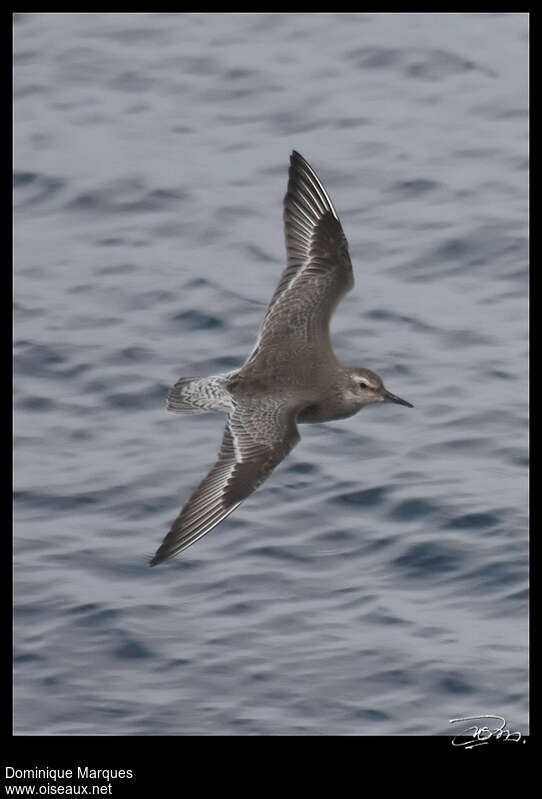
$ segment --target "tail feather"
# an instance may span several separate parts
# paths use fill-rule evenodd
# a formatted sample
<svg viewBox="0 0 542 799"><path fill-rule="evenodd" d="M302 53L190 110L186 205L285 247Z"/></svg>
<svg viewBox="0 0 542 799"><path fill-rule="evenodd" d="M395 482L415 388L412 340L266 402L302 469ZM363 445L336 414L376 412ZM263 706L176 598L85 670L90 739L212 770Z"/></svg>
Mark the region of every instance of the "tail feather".
<svg viewBox="0 0 542 799"><path fill-rule="evenodd" d="M193 390L195 386L192 387L192 391L190 391L190 384L198 378L188 377L181 378L168 390L167 405L167 410L176 413L203 413L207 409L202 407L198 404L198 393Z"/></svg>
<svg viewBox="0 0 542 799"><path fill-rule="evenodd" d="M188 414L203 413L211 411L229 411L231 406L231 399L224 386L224 376L214 376L212 377L181 377L169 390L167 400L167 410L176 413L184 413Z"/></svg>

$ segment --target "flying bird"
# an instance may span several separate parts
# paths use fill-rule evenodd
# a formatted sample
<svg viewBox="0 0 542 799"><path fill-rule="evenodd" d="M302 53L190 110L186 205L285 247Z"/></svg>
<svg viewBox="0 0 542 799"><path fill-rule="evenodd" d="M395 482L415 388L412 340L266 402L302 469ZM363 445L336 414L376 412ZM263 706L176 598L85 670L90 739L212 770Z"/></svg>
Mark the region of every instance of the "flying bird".
<svg viewBox="0 0 542 799"><path fill-rule="evenodd" d="M311 166L298 152L293 151L290 158L288 186L284 201L284 221L287 263L268 307L254 348L241 368L232 372L206 377L182 377L168 390L167 409L178 414L223 411L227 417L217 461L186 503L150 562L154 566L178 554L209 532L234 511L270 474L300 440L298 425L347 418L371 403L391 402L410 407L414 406L387 390L380 376L367 368L346 366L340 363L331 346L329 327L330 318L338 302L353 286L353 272L346 239L336 211L327 191Z"/></svg>

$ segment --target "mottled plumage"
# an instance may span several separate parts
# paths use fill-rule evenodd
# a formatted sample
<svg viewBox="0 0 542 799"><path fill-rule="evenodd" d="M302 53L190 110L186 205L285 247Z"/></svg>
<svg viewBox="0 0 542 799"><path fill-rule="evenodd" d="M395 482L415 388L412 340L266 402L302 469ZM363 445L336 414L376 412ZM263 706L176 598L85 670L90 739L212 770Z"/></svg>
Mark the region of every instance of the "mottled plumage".
<svg viewBox="0 0 542 799"><path fill-rule="evenodd" d="M329 421L350 416L371 402L391 401L413 407L386 390L380 377L368 369L343 366L337 359L331 346L329 331L330 317L339 300L354 284L347 242L333 204L319 178L302 156L295 151L291 154L288 187L284 202L284 220L287 256L287 264L266 312L254 349L238 371L206 378L181 378L169 391L167 409L179 413L200 413L211 410L226 412L228 416L218 460L183 508L151 561L155 565L182 551L215 527L264 481L274 468L299 441L297 423Z"/></svg>

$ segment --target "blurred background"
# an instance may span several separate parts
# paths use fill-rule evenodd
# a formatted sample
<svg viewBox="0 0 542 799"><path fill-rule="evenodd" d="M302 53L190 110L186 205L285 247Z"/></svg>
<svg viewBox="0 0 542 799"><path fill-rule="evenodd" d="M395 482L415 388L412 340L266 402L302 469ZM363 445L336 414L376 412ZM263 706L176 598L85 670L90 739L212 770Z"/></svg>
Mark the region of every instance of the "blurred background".
<svg viewBox="0 0 542 799"><path fill-rule="evenodd" d="M174 735L197 734L452 734L450 718L490 713L504 715L510 728L528 734L527 541L528 18L527 14L181 14L15 14L14 280L15 462L14 732L20 734ZM301 427L302 441L265 484L219 527L172 562L151 570L147 563L179 509L216 458L224 421L219 415L181 417L165 413L167 387L181 375L208 374L238 368L248 353L284 264L282 209L290 151L302 152L326 184L348 239L357 283L335 314L332 332L340 359L377 370L391 390L416 407L376 406L342 422Z"/></svg>

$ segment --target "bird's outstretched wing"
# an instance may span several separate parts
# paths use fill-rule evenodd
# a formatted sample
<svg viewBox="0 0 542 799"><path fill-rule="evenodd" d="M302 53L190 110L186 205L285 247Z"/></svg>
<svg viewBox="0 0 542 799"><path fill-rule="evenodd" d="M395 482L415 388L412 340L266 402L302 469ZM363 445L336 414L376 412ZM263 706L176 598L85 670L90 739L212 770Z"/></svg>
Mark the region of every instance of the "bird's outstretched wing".
<svg viewBox="0 0 542 799"><path fill-rule="evenodd" d="M228 415L218 460L183 508L149 565L154 566L179 553L210 531L231 513L250 494L263 482L275 467L299 441L299 435L295 421L297 410L282 406L280 399L269 397L263 400L260 396L257 402L239 405Z"/></svg>
<svg viewBox="0 0 542 799"><path fill-rule="evenodd" d="M244 367L260 366L263 359L268 365L278 347L274 343L280 341L282 353L290 345L296 352L311 347L321 352L329 347L329 320L336 305L343 295L352 288L354 281L347 243L337 213L325 188L312 168L300 154L293 150L290 160L288 189L284 201L284 220L287 255L287 265L269 305L255 346Z"/></svg>

